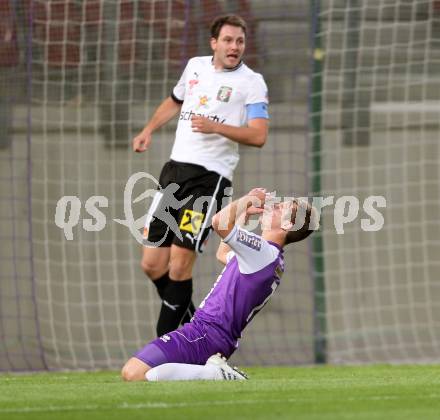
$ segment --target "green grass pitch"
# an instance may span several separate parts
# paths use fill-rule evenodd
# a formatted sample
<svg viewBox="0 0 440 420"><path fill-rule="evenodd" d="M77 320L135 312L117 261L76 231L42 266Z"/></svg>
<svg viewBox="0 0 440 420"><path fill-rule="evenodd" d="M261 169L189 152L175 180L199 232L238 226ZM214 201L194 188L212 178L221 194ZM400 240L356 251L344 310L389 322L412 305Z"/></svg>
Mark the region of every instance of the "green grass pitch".
<svg viewBox="0 0 440 420"><path fill-rule="evenodd" d="M245 382L196 382L122 383L117 372L76 373L71 372L9 375L0 375L0 420L10 420L22 419L31 420L79 419L84 420L107 419L159 419L163 420L198 419L261 419L342 420L346 419L427 420L440 418L440 366L381 366L354 367L306 367L250 368L246 369L252 379Z"/></svg>

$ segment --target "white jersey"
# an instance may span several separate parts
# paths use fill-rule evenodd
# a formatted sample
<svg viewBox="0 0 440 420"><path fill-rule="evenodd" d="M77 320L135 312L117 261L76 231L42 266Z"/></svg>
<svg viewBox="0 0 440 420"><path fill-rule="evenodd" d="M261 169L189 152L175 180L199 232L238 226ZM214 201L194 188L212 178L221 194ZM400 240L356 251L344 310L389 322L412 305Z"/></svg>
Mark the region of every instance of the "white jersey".
<svg viewBox="0 0 440 420"><path fill-rule="evenodd" d="M212 63L212 56L190 58L180 79L174 88L172 94L174 100L183 101L177 128L175 141L170 158L176 161L197 164L216 172L230 180L239 160L238 144L218 134L206 134L193 132L191 126L191 118L195 115L200 115L211 119L216 122L239 127L245 125L248 119L247 106L253 104L268 103L267 87L262 76L252 70L243 63L231 70L216 70Z"/></svg>

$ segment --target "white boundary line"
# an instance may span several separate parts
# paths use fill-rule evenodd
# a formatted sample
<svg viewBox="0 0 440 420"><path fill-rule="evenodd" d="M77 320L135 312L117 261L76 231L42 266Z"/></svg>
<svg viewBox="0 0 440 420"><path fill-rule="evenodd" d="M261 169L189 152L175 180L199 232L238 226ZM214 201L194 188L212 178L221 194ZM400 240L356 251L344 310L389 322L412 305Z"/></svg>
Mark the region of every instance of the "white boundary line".
<svg viewBox="0 0 440 420"><path fill-rule="evenodd" d="M174 403L169 403L157 402L132 404L128 403L124 403L112 406L106 405L86 405L82 406L74 405L68 405L36 407L7 408L0 408L0 413L17 413L67 411L120 410L147 409L166 409L213 406L231 406L236 405L294 403L312 402L317 400L313 398L298 398L276 399L262 399L257 397L253 400L237 400L188 402ZM406 397L402 395L390 395L386 396L376 396L353 398L343 398L343 402L352 401L387 401L400 400ZM439 399L440 394L417 395L417 399L429 400L432 399Z"/></svg>

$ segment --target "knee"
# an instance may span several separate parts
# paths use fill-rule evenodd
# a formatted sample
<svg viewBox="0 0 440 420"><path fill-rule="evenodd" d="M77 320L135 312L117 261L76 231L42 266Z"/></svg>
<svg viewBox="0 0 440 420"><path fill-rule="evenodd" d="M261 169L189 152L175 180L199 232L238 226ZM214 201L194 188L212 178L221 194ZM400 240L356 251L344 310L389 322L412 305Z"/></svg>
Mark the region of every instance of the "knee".
<svg viewBox="0 0 440 420"><path fill-rule="evenodd" d="M121 372L121 376L124 381L130 382L134 380L134 372L126 365L122 368Z"/></svg>
<svg viewBox="0 0 440 420"><path fill-rule="evenodd" d="M143 258L142 257L140 265L143 271L147 276L151 277L151 274L154 270L154 266L150 262Z"/></svg>
<svg viewBox="0 0 440 420"><path fill-rule="evenodd" d="M194 261L191 255L187 256L185 255L181 255L175 257L170 260L170 265L169 269L170 277L173 279L181 280L185 280L192 277L192 270Z"/></svg>
<svg viewBox="0 0 440 420"><path fill-rule="evenodd" d="M145 373L141 372L137 369L127 363L122 369L121 372L121 376L124 381L129 382L140 381L145 380Z"/></svg>
<svg viewBox="0 0 440 420"><path fill-rule="evenodd" d="M167 270L168 272L166 265L165 267L150 260L142 257L141 262L141 268L146 275L151 279L155 279L159 277L165 273Z"/></svg>
<svg viewBox="0 0 440 420"><path fill-rule="evenodd" d="M185 263L180 261L174 263L170 265L170 270L169 272L170 278L178 280L185 280L192 277L192 267Z"/></svg>

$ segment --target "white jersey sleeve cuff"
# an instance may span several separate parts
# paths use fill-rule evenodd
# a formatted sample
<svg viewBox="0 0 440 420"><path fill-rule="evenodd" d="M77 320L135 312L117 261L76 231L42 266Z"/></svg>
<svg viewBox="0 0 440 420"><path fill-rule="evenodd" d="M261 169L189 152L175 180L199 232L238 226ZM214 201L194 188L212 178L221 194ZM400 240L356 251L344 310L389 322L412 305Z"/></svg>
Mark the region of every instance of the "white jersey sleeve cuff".
<svg viewBox="0 0 440 420"><path fill-rule="evenodd" d="M233 229L223 241L229 245L236 255L240 272L244 274L251 274L259 271L273 262L279 255L279 249L265 240L259 235L247 231L236 226Z"/></svg>

